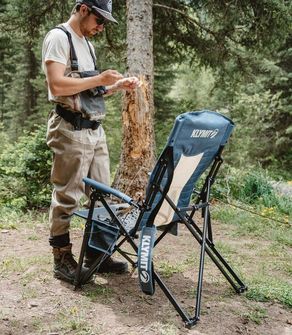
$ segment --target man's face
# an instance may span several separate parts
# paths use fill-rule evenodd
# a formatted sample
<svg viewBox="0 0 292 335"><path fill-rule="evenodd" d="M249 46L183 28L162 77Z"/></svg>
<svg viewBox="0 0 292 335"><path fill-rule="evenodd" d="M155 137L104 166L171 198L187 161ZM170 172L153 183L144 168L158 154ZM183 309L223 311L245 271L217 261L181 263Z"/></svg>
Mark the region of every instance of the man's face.
<svg viewBox="0 0 292 335"><path fill-rule="evenodd" d="M103 31L104 29L104 24L100 24L102 20L100 20L100 17L99 17L92 12L91 12L89 8L87 8L87 15L82 17L80 24L80 28L82 33L85 37L91 37Z"/></svg>

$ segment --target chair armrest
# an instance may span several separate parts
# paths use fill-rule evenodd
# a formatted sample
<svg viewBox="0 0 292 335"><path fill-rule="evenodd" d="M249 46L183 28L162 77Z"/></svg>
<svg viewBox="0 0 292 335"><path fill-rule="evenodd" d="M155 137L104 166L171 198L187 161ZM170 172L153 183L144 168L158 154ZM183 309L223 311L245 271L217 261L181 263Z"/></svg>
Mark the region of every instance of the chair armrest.
<svg viewBox="0 0 292 335"><path fill-rule="evenodd" d="M100 183L92 179L88 178L83 178L84 183L88 185L98 191L99 191L104 194L113 195L131 205L135 205L134 200L130 197L125 194L102 183Z"/></svg>

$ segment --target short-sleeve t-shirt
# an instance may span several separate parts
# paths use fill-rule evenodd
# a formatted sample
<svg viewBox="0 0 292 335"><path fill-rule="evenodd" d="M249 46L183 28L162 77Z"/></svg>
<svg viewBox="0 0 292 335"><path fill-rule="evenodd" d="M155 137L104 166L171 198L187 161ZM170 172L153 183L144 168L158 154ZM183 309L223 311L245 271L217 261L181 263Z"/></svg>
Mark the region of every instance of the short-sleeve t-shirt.
<svg viewBox="0 0 292 335"><path fill-rule="evenodd" d="M71 71L70 54L70 46L67 35L63 31L59 29L53 29L49 31L44 40L42 50L42 68L47 76L46 62L51 61L57 62L66 65L65 75ZM94 49L91 43L88 44L85 37L79 37L74 31L68 23L64 23L63 25L70 33L72 37L72 42L75 49L76 54L78 61L79 71L87 71L94 70L94 63L89 49L89 45L92 50L94 55ZM54 101L52 94L48 87L48 97L49 101Z"/></svg>

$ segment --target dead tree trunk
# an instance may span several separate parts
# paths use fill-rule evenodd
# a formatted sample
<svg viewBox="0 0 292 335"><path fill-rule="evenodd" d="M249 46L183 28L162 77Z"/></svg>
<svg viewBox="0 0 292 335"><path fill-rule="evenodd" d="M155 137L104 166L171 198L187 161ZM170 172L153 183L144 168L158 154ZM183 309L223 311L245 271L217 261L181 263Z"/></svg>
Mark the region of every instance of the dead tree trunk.
<svg viewBox="0 0 292 335"><path fill-rule="evenodd" d="M121 158L119 167L114 182L114 186L134 197L138 194L144 192L148 177L148 172L152 170L154 162L154 154L155 144L153 126L154 105L153 98L153 39L152 16L152 0L127 0L127 70L129 76L138 76L142 83L142 86L133 92L127 92L124 97L122 117L123 133Z"/></svg>

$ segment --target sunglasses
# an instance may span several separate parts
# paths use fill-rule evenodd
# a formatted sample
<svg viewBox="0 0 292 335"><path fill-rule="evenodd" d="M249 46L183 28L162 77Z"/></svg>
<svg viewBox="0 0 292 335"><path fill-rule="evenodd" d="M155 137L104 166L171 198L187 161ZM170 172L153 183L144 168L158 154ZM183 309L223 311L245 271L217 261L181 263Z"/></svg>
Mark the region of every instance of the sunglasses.
<svg viewBox="0 0 292 335"><path fill-rule="evenodd" d="M92 9L88 7L88 9L89 13L93 14L95 17L97 26L98 25L106 25L108 22L108 20L104 17L101 15L95 12L94 13Z"/></svg>
<svg viewBox="0 0 292 335"><path fill-rule="evenodd" d="M94 14L96 17L96 24L99 25L106 25L108 22L108 20L102 16L95 13Z"/></svg>

